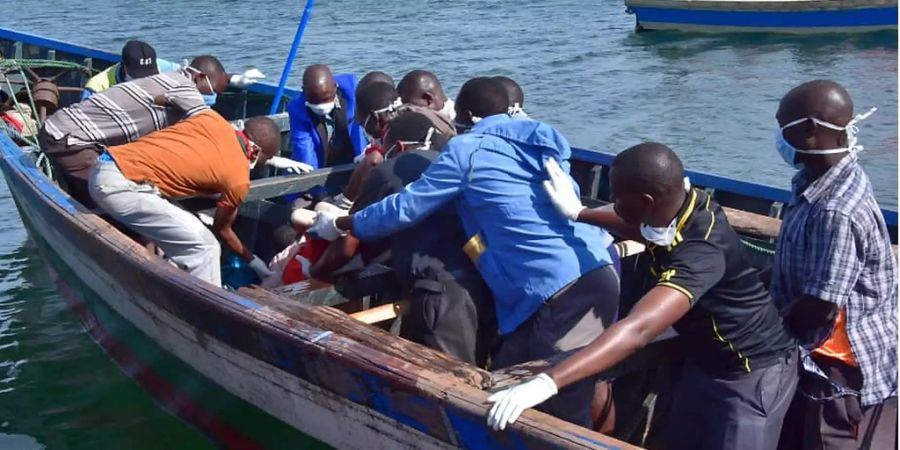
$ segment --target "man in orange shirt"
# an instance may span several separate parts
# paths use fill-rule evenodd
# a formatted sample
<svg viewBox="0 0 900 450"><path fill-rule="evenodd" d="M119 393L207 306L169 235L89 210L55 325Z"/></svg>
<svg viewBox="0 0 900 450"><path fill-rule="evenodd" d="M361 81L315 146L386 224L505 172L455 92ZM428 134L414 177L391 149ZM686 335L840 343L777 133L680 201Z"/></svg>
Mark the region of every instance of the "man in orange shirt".
<svg viewBox="0 0 900 450"><path fill-rule="evenodd" d="M248 193L250 184L249 170L257 164L265 164L280 148L280 130L270 118L260 117L247 120L243 131L236 130L216 112L207 110L168 128L148 135L128 144L111 147L101 155L91 174L89 188L93 200L115 219L157 244L171 260L192 274L221 287L219 242L197 217L173 204L167 198L201 195L220 194L212 228L236 254L240 255L262 279L269 275L266 264L245 247L232 229L239 208Z"/></svg>

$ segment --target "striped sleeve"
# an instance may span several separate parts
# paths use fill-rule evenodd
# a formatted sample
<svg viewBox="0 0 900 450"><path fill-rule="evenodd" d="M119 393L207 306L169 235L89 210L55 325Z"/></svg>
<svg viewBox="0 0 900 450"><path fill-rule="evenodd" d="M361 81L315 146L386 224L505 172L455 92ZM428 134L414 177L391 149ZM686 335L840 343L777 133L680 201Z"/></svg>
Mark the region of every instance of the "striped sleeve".
<svg viewBox="0 0 900 450"><path fill-rule="evenodd" d="M194 86L177 86L167 91L165 95L168 104L183 111L186 119L194 115L210 108L205 103L203 98L199 91Z"/></svg>

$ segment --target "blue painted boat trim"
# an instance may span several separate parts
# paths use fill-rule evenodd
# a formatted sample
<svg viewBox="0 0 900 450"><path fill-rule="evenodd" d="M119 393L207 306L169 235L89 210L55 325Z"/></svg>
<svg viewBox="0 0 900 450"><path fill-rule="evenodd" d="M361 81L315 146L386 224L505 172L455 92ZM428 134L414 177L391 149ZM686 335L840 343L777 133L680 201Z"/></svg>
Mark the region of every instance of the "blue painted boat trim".
<svg viewBox="0 0 900 450"><path fill-rule="evenodd" d="M85 47L57 40L50 39L30 34L15 31L10 29L0 28L0 39L4 39L26 43L60 51L76 54L85 55L83 56L114 62L118 61L122 55Z"/></svg>
<svg viewBox="0 0 900 450"><path fill-rule="evenodd" d="M686 174L694 184L705 187L754 198L760 198L765 200L786 203L790 198L790 191L765 185L728 178L696 171L686 170ZM615 155L586 149L572 148L572 159L607 166L611 165ZM898 223L898 212L893 210L881 209L887 225L896 227Z"/></svg>
<svg viewBox="0 0 900 450"><path fill-rule="evenodd" d="M891 7L811 11L736 11L648 7L632 6L630 10L635 13L639 21L647 22L754 28L822 28L833 27L837 28L883 26L896 26L898 10L897 6Z"/></svg>

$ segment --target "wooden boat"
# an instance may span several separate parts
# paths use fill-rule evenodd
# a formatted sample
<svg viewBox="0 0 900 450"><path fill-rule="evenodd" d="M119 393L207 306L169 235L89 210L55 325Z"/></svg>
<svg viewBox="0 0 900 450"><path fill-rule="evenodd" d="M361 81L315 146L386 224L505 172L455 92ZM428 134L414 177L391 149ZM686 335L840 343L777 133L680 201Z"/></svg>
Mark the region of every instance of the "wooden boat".
<svg viewBox="0 0 900 450"><path fill-rule="evenodd" d="M897 29L897 0L849 0L845 1L825 0L624 0L629 12L635 14L637 30L671 30L713 32L766 32L789 33L853 33Z"/></svg>
<svg viewBox="0 0 900 450"><path fill-rule="evenodd" d="M151 255L62 191L39 167L37 154L0 133L0 166L30 238L36 243L57 286L89 333L121 369L151 394L164 408L191 423L217 443L228 448L308 448L325 447L378 449L415 448L584 448L629 449L631 445L531 410L507 431L495 434L485 424L488 391L533 373L548 362L539 361L491 373L460 362L369 324L388 308L387 318L396 316L394 300L377 269L364 271L335 286L307 283L273 290L243 289L233 293L196 280ZM289 207L270 200L316 186L337 187L346 182L351 166L338 166L299 176L255 179L237 227L242 239L264 255L270 230L288 219ZM784 190L693 172L694 183L714 191L719 202L734 209L728 213L764 258L777 231L779 206L788 196ZM107 67L117 59L117 55L0 28L0 54L21 58L76 62L95 69ZM612 155L576 149L572 169L589 201L599 202L608 197L608 168ZM266 113L275 87L258 83L246 91L221 94L215 108L231 120ZM635 389L634 397L617 405L622 423L631 424L621 434L642 443L658 419L645 390ZM622 379L677 358L666 341L660 341L604 375ZM85 74L76 69L56 79L69 86L82 86ZM897 212L885 211L896 240ZM211 207L202 200L182 205L195 210ZM61 101L75 101L76 92L61 92ZM287 132L286 115L274 116ZM57 68L33 69L43 76ZM364 309L379 302L384 306Z"/></svg>

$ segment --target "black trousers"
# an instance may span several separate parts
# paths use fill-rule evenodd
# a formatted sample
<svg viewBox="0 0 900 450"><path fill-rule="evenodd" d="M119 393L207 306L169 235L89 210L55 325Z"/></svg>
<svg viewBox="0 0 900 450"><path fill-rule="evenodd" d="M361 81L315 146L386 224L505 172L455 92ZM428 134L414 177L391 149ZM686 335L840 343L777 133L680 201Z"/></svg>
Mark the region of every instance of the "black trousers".
<svg viewBox="0 0 900 450"><path fill-rule="evenodd" d="M484 367L492 347L497 337L497 326L492 294L477 272L456 278L448 276L441 277L431 276L414 281L410 294L410 308L402 321L400 335L409 340L420 343L478 367Z"/></svg>

